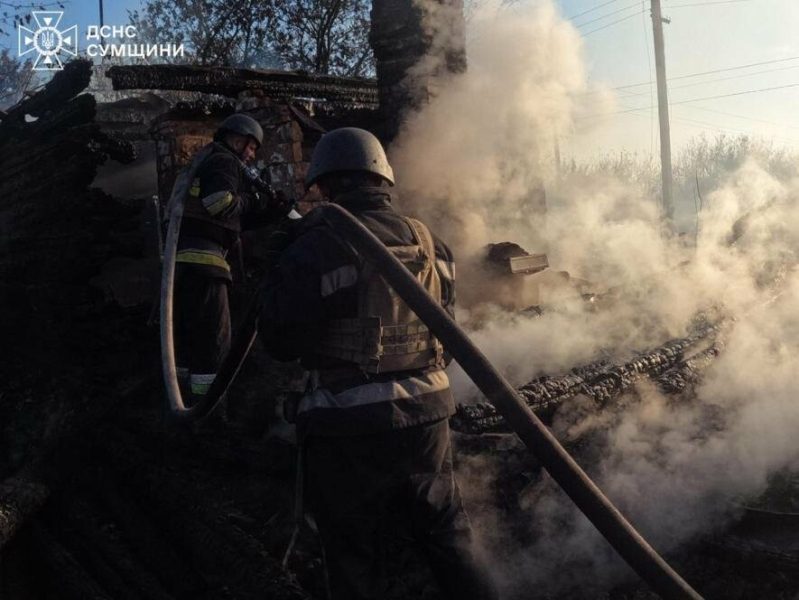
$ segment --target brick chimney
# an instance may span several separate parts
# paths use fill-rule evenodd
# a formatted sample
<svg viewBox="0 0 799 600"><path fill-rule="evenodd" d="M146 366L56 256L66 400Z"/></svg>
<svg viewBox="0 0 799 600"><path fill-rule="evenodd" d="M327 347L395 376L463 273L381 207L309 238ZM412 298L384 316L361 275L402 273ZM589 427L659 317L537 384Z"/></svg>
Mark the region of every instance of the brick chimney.
<svg viewBox="0 0 799 600"><path fill-rule="evenodd" d="M383 138L386 143L395 137L407 112L424 104L435 94L435 90L450 74L465 71L466 65L463 7L463 0L372 0L370 43L375 53L381 115L384 125Z"/></svg>

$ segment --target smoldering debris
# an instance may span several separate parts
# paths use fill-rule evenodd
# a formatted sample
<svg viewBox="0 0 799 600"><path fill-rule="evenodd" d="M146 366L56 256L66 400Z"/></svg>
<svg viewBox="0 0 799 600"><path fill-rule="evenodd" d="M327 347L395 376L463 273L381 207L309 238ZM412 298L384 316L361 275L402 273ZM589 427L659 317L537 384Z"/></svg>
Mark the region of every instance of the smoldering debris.
<svg viewBox="0 0 799 600"><path fill-rule="evenodd" d="M612 94L589 86L580 37L549 1L533 7L517 5L505 10L495 2L476 7L466 34L469 70L455 75L419 111L409 116L390 152L400 187L400 206L422 217L452 245L459 263L458 284L467 298L477 288L484 304L477 319L475 306L461 307L458 318L471 326L470 336L517 388L528 387L534 405L550 415L553 429L566 441L590 438L587 466L602 488L660 551L677 549L727 523L738 500L756 497L766 489L770 474L799 466L792 438L799 414L789 390L795 388L797 344L796 316L787 308L796 302L799 237L799 168L771 170L755 151L743 158L702 188L703 206L694 231L680 237L662 226L656 193L648 186L610 171L573 169L555 173L549 154L554 135L567 134L578 143L586 121L576 124L591 90L591 114L613 106ZM519 521L502 524L482 510L475 522L486 519L483 532L496 556L515 568L495 567L512 589L562 592L570 586L581 597L596 595L628 574L602 540L551 483L528 481L521 499L483 496L497 472L514 477L487 451L463 464L467 494L497 509L517 511L535 530L521 539L512 532ZM509 239L535 252L546 252L552 271L565 271L591 284L597 299L612 290L612 300L600 308L577 295L557 297L541 286L541 313L533 317L509 311L504 289L488 285L478 264L485 244ZM460 407L457 423L468 431L495 431L500 422L455 364L448 369ZM723 305L724 335L712 334L686 351L670 351L666 341L690 339L692 316ZM547 190L544 210L527 211L528 202L542 187Z"/></svg>
<svg viewBox="0 0 799 600"><path fill-rule="evenodd" d="M535 413L549 423L558 409L568 400L578 395L584 396L594 402L599 410L608 407L611 402L625 392L631 391L640 380L646 377L671 391L685 392L689 380L697 381L699 369L708 367L713 358L718 357L720 341L715 340L723 321L709 323L702 319L696 326L691 335L670 341L659 347L638 355L628 361L616 364L606 360L574 368L564 375L540 377L518 388L518 393ZM452 425L455 430L474 434L507 431L504 420L492 405L483 402L474 404L459 404Z"/></svg>

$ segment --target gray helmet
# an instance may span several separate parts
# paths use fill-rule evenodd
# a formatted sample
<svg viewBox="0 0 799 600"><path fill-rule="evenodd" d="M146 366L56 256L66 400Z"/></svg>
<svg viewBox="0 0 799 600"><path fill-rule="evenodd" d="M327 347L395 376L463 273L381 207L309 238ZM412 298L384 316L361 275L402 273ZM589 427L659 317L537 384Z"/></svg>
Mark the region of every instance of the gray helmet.
<svg viewBox="0 0 799 600"><path fill-rule="evenodd" d="M333 130L323 136L314 149L305 181L306 188L310 187L321 177L328 174L344 171L365 171L379 176L386 180L390 185L394 185L394 179L393 172L380 141L371 133L359 128L347 127Z"/></svg>
<svg viewBox="0 0 799 600"><path fill-rule="evenodd" d="M217 130L217 135L227 132L250 137L255 139L259 147L263 144L264 135L261 125L253 118L244 114L238 113L230 116L223 121L219 126Z"/></svg>

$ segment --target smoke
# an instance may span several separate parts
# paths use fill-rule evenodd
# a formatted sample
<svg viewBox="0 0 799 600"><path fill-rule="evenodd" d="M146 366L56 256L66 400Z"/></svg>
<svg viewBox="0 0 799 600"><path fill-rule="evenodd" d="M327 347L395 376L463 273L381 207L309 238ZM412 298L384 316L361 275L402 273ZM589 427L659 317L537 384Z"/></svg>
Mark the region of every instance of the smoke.
<svg viewBox="0 0 799 600"><path fill-rule="evenodd" d="M440 233L458 249L460 256L471 256L492 239L497 229L516 233L519 243L537 242L534 233L540 229L539 216L532 206L541 184L541 161L545 146L550 149L556 132L569 128L573 112L579 108L578 96L587 89L580 51L580 40L573 27L559 19L553 7L547 4L520 19L514 11L499 11L496 4L485 5L473 15L467 35L469 69L465 75L454 75L437 89L431 102L405 122L389 156L400 177L399 190L404 207L435 224ZM440 10L426 12L431 35L454 28L435 24ZM448 44L440 41L433 46L432 56L438 56ZM448 23L452 16L444 11Z"/></svg>
<svg viewBox="0 0 799 600"><path fill-rule="evenodd" d="M762 157L744 157L706 189L695 237L665 235L651 190L611 172L579 170L558 174L548 166L554 135L572 131L576 114L613 102L609 94L588 89L580 36L547 1L537 8L483 4L476 9L467 28L468 72L450 77L423 108L408 117L390 154L399 185L401 207L425 220L455 250L460 288L468 303L458 316L470 328L471 337L514 385L603 358L618 360L685 334L694 315L713 308L725 314L724 352L707 371L693 398L675 401L645 383L637 386L635 397L621 412L600 412L584 397L563 406L552 426L562 440L590 439L593 459L588 469L604 491L658 549L666 551L723 525L739 503L758 497L776 472L799 467L799 450L793 440L799 424L799 408L794 392L799 365L799 276L793 269L799 244L799 174L796 168L771 173ZM477 514L507 589L557 592L565 579L585 596L629 573L602 538L547 477L525 489L516 504L533 539L519 540L518 524L503 522L496 510ZM532 276L516 287L496 287L479 264L487 242L515 241L531 252L546 251L551 273ZM501 459L484 456L466 460L462 468L467 499L484 506ZM527 294L532 287L545 312L536 317L503 310L508 294ZM458 401L467 402L481 397L457 364L449 368ZM547 187L546 212L539 206L542 183ZM587 290L606 300L598 304L585 301Z"/></svg>

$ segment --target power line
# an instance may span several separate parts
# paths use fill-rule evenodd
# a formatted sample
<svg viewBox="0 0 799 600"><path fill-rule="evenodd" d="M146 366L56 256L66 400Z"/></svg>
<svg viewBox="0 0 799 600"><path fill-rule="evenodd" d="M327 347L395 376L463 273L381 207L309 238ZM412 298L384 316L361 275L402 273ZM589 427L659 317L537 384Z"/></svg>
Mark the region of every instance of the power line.
<svg viewBox="0 0 799 600"><path fill-rule="evenodd" d="M587 32L583 33L583 38L594 33L602 30L617 24L628 20L636 17L644 11L639 11L635 13L628 16L609 23L605 25L591 30Z"/></svg>
<svg viewBox="0 0 799 600"><path fill-rule="evenodd" d="M716 0L714 1L703 2L686 4L670 5L667 7L670 9L676 8L697 7L714 5L725 4L731 4L735 3L748 2L752 0Z"/></svg>
<svg viewBox="0 0 799 600"><path fill-rule="evenodd" d="M609 0L599 5L577 14L566 18L570 20L573 20L582 16L590 13L599 9L603 7L614 3L619 0Z"/></svg>
<svg viewBox="0 0 799 600"><path fill-rule="evenodd" d="M775 69L767 69L738 75L729 77L725 77L712 79L680 85L670 86L670 90L681 89L714 83L743 79L747 77L763 75L771 73L798 69L799 65L788 66ZM650 86L648 91L635 92L626 90L620 90L625 94L625 98L637 96L651 96L652 87Z"/></svg>
<svg viewBox="0 0 799 600"><path fill-rule="evenodd" d="M672 116L672 120L678 123L704 129L709 129L721 133L736 133L748 135L754 137L759 137L770 138L774 140L799 146L799 140L775 135L769 135L759 134L752 131L722 126L715 124L679 116ZM626 112L624 116L630 116L646 118L647 117L639 112Z"/></svg>
<svg viewBox="0 0 799 600"><path fill-rule="evenodd" d="M705 97L681 100L669 103L670 106L675 105L679 105L702 101L711 100L763 92L799 87L799 82L786 85L740 91L731 93ZM624 110L585 116L579 118L591 118L595 117L636 112L653 108L652 105L640 107L631 108Z"/></svg>
<svg viewBox="0 0 799 600"><path fill-rule="evenodd" d="M762 92L772 91L790 88L799 87L799 82L787 85L741 91L732 93L693 99L679 101L671 103L676 105L702 101L707 100L711 100L730 97Z"/></svg>
<svg viewBox="0 0 799 600"><path fill-rule="evenodd" d="M595 18L590 20L575 26L579 28L605 19L611 16L621 13L630 9L638 6L639 2L637 0L632 4L624 7Z"/></svg>
<svg viewBox="0 0 799 600"><path fill-rule="evenodd" d="M669 78L669 81L673 81L717 73L733 71L752 67L791 61L795 60L799 60L799 56L795 56L785 58L759 62L707 71L688 74ZM614 87L613 89L626 89L648 85L651 85L655 82L651 81Z"/></svg>
<svg viewBox="0 0 799 600"><path fill-rule="evenodd" d="M784 127L792 129L799 129L799 126L762 119L736 114L705 107L688 105L683 108L688 108L735 118L745 120L772 125L776 127Z"/></svg>

